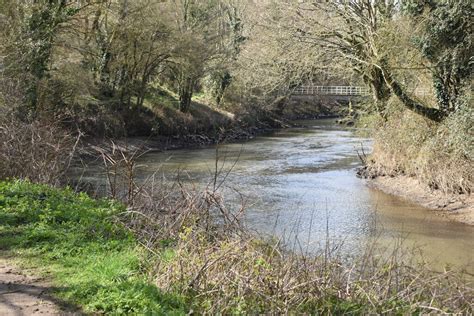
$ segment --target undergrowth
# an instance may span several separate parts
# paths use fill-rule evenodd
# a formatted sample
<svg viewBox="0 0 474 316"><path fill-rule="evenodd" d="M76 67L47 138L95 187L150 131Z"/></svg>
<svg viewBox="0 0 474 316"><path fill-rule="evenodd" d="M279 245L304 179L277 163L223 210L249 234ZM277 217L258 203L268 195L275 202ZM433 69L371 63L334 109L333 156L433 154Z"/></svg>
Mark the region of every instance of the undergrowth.
<svg viewBox="0 0 474 316"><path fill-rule="evenodd" d="M86 312L113 314L237 314L354 314L473 313L474 292L469 283L462 274L453 271L435 272L423 265L410 265L394 250L391 255L380 255L373 244L350 260L328 247L318 255L309 256L284 250L279 241L265 241L249 232L240 224L239 215L245 208L230 211L216 190L218 183L204 191L188 189L181 184L168 188L157 185L153 190L132 185L127 206L111 200L95 200L82 193L78 194L68 189L60 190L23 181L0 182L0 248L13 253L25 264L35 267L42 267L54 277L59 297L83 307Z"/></svg>
<svg viewBox="0 0 474 316"><path fill-rule="evenodd" d="M367 161L370 172L373 176L382 175L394 176L399 175L405 175L415 177L421 182L433 189L438 189L447 193L471 193L474 189L474 108L468 99L457 110L441 123L435 123L403 108L396 99L390 99L390 106L393 110L388 115L386 121L380 118L375 119L374 148L373 152Z"/></svg>
<svg viewBox="0 0 474 316"><path fill-rule="evenodd" d="M84 194L77 194L69 189L60 190L23 181L0 182L0 249L14 253L24 264L35 267L43 267L44 272L54 275L54 283L58 286L57 295L68 302L81 306L85 312L98 312L118 314L184 314L186 310L183 299L178 296L164 293L151 283L144 266L144 251L138 245L133 235L115 221L116 216L126 210L122 204L108 200L95 200Z"/></svg>

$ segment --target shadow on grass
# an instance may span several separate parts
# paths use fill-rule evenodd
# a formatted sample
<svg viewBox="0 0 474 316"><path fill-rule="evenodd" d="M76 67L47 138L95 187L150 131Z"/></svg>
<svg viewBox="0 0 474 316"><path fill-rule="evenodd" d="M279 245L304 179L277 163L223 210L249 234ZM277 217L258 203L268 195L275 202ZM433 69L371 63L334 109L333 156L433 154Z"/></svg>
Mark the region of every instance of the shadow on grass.
<svg viewBox="0 0 474 316"><path fill-rule="evenodd" d="M207 133L211 132L221 127L228 126L232 121L230 114L216 109L199 101L193 100L188 113L184 113L179 110L179 101L176 96L165 90L156 88L148 94L143 111L144 115L150 120L155 122L158 133L162 135L172 136L179 135Z"/></svg>

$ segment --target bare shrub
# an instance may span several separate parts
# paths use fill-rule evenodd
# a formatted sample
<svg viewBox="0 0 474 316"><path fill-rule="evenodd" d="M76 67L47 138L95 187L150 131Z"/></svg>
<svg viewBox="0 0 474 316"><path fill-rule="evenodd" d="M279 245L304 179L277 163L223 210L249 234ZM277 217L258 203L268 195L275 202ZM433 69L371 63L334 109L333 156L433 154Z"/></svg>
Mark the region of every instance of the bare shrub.
<svg viewBox="0 0 474 316"><path fill-rule="evenodd" d="M5 111L0 117L0 178L27 178L34 182L46 183L53 185L57 185L61 183L73 159L81 137L80 133L72 133L64 129L59 120L49 120L39 119L32 122L24 122L18 119L13 113Z"/></svg>
<svg viewBox="0 0 474 316"><path fill-rule="evenodd" d="M107 181L107 196L124 202L128 207L128 211L123 217L125 225L135 232L149 249L159 246L158 242L164 239L177 238L183 227L197 227L207 234L214 234L224 230L228 233L240 234L245 231L239 218L244 209L243 205L236 211L230 211L226 206L222 197L218 191L221 173L227 175L230 170L227 171L217 165L213 180L205 190L199 190L195 187L183 183L178 175L176 181L170 184L164 181L157 176L158 171L138 181L137 171L140 167L136 160L147 151L142 147L120 146L111 141L111 146L107 148L96 148L102 157Z"/></svg>
<svg viewBox="0 0 474 316"><path fill-rule="evenodd" d="M244 204L234 210L227 208L222 196L217 189L216 180L221 174L217 172L207 189L199 190L178 180L169 186L154 175L138 183L135 178L113 183L124 183L123 189L115 189L117 196L130 201L128 209L120 218L123 224L131 230L149 252L145 266L156 284L165 292L177 293L187 299L191 310L199 314L308 314L319 313L336 314L353 313L358 314L473 313L474 290L460 273L451 271L433 272L425 265L405 258L400 243L389 249L377 249L377 240L369 242L363 251L351 258L346 257L329 245L317 255L298 254L284 249L280 240L266 241L246 229L239 218L245 209ZM116 149L113 158L104 159L108 164L113 163L117 168L105 168L114 175L136 176L137 162L133 161L137 154ZM222 169L216 160L216 171ZM132 188L125 188L127 183L132 184Z"/></svg>
<svg viewBox="0 0 474 316"><path fill-rule="evenodd" d="M153 273L157 284L164 290L175 291L195 298L196 310L207 314L243 312L274 314L313 313L317 311L323 313L351 313L402 314L438 312L471 312L472 308L473 291L454 272L434 273L424 266L409 265L395 255L385 257L377 255L377 251L368 251L365 255L348 262L342 261L340 257L329 254L312 256L299 255L282 251L278 244L264 244L257 238L240 239L228 237L217 240L211 243L204 238L194 237L192 228L183 229L173 253L164 260L158 260Z"/></svg>

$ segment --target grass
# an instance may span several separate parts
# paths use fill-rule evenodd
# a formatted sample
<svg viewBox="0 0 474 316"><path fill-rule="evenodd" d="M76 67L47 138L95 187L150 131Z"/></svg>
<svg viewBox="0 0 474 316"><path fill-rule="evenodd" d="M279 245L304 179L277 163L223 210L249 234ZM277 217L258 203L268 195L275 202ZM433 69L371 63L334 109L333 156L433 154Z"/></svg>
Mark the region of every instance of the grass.
<svg viewBox="0 0 474 316"><path fill-rule="evenodd" d="M15 254L22 263L49 273L60 290L55 294L66 301L81 306L85 312L117 315L124 314L182 315L192 312L199 314L353 314L357 315L374 314L473 313L474 290L462 276L452 271L436 273L423 266L410 266L395 254L391 256L379 256L370 244L366 251L350 260L332 252L330 245L318 255L310 256L285 251L278 242L266 242L244 230L234 212L227 210L221 196L215 191L193 191L182 187L156 187L144 194L147 198L133 200L133 211L127 211L123 204L110 200L95 200L82 193L78 194L68 189L56 189L23 181L0 181L0 248Z"/></svg>
<svg viewBox="0 0 474 316"><path fill-rule="evenodd" d="M189 113L182 113L179 109L179 97L175 94L163 88L159 87L154 89L145 99L144 106L149 111L147 112L150 117L156 124L156 132L160 135L188 135L199 134L211 136L221 128L229 127L233 121L232 114L219 110L211 106L209 100L205 98L205 95L199 95L193 98Z"/></svg>
<svg viewBox="0 0 474 316"><path fill-rule="evenodd" d="M82 307L85 312L98 312L118 314L185 314L187 310L182 297L162 293L150 280L143 265L145 253L131 234L119 224L115 222L116 215L124 211L125 207L119 203L108 200L95 200L84 194L77 194L69 189L60 190L23 181L0 182L0 248L14 254L24 264L34 267L42 267L43 272L53 275L55 284L61 289L56 295L68 302Z"/></svg>

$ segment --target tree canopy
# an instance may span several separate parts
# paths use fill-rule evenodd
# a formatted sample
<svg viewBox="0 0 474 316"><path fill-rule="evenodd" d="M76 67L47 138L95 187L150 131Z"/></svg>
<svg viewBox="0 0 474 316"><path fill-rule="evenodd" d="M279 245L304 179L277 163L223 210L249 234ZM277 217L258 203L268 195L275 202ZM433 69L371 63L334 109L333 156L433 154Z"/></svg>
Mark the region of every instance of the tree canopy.
<svg viewBox="0 0 474 316"><path fill-rule="evenodd" d="M188 112L195 92L207 91L212 94L217 105L221 104L228 90L235 94L269 98L287 93L304 82L364 83L372 90L373 109L383 116L387 114L387 101L393 94L409 109L434 121L440 121L458 108L461 97L472 83L472 6L468 1L456 0L413 1L407 0L369 1L363 0L341 1L306 1L166 0L33 1L25 0L16 5L9 1L0 2L2 74L2 99L16 103L25 118L34 118L37 110L67 108L73 103L89 102L129 109L142 107L149 93L158 86L171 90L178 95L180 111ZM420 85L431 81L436 100L419 100L411 87ZM72 87L74 79L81 82L76 90Z"/></svg>

